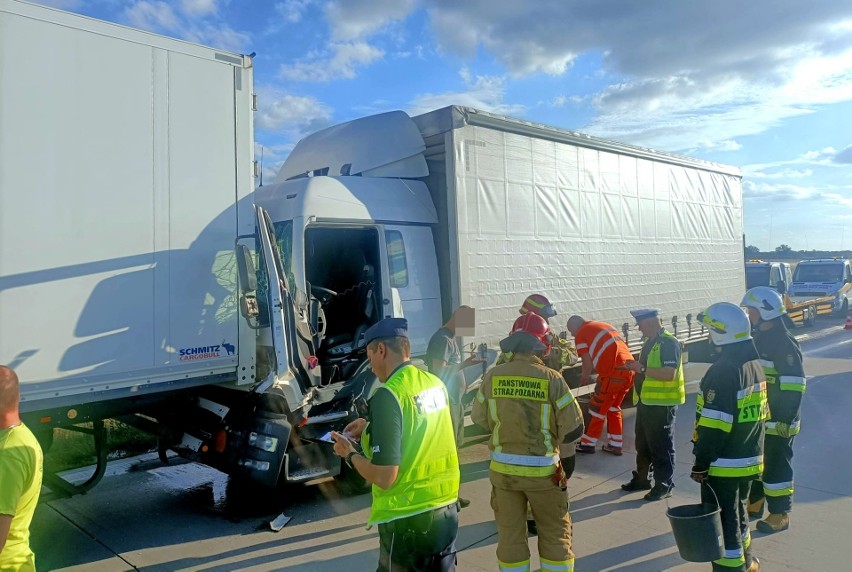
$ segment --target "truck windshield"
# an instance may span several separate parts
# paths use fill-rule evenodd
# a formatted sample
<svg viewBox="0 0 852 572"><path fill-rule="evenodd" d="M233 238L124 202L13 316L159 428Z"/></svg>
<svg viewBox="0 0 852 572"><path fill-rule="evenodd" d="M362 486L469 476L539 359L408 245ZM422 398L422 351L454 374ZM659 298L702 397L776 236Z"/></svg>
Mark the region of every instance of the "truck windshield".
<svg viewBox="0 0 852 572"><path fill-rule="evenodd" d="M820 265L808 264L798 265L795 271L793 278L793 282L838 282L842 280L842 266L838 264L824 264Z"/></svg>
<svg viewBox="0 0 852 572"><path fill-rule="evenodd" d="M770 282L770 268L769 264L764 266L746 266L746 288L748 289L759 286L769 286Z"/></svg>

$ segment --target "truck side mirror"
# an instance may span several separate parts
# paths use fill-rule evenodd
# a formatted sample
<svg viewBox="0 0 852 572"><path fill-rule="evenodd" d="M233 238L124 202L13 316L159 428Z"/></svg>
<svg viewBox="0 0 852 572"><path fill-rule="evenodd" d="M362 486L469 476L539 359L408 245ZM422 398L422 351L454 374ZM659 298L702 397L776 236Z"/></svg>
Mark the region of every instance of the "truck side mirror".
<svg viewBox="0 0 852 572"><path fill-rule="evenodd" d="M243 290L251 292L257 290L257 281L256 272L250 251L248 247L244 245L238 245L236 251L237 265L239 276L239 281Z"/></svg>
<svg viewBox="0 0 852 572"><path fill-rule="evenodd" d="M783 282L779 282L776 287L776 289L779 293L783 295L787 292L787 288L785 283Z"/></svg>
<svg viewBox="0 0 852 572"><path fill-rule="evenodd" d="M257 280L256 271L253 262L251 252L247 246L243 245L238 245L236 251L236 259L240 285L243 293L239 296L241 314L247 318L259 316L259 308L256 296L257 284Z"/></svg>

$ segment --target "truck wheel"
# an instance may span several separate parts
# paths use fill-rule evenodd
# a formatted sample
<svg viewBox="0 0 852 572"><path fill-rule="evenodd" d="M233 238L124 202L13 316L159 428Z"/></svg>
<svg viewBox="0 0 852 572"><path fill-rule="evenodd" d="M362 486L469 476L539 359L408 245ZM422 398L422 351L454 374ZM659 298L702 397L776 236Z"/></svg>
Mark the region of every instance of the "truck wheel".
<svg viewBox="0 0 852 572"><path fill-rule="evenodd" d="M816 322L817 315L815 306L808 306L807 311L808 317L804 324L807 327L814 327Z"/></svg>
<svg viewBox="0 0 852 572"><path fill-rule="evenodd" d="M348 465L343 461L340 474L334 477L337 488L344 496L355 496L365 494L371 491L371 485L353 468Z"/></svg>

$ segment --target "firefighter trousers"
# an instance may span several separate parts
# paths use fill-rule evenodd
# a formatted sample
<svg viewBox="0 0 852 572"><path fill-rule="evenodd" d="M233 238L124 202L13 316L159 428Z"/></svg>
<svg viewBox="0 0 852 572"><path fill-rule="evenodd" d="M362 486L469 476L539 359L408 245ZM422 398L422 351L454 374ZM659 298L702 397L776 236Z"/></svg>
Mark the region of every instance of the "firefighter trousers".
<svg viewBox="0 0 852 572"><path fill-rule="evenodd" d="M649 479L649 469L652 468L655 484L669 488L673 487L673 476L675 460L674 437L674 427L676 410L676 406L649 406L640 402L637 406L636 417L635 440L637 456L637 472L640 479Z"/></svg>
<svg viewBox="0 0 852 572"><path fill-rule="evenodd" d="M753 503L765 498L769 512L775 514L785 514L790 512L792 508L792 496L794 491L792 462L794 437L786 438L776 435L766 434L764 442L764 469L762 481L754 481L751 486L751 492L749 496L749 502Z"/></svg>
<svg viewBox="0 0 852 572"><path fill-rule="evenodd" d="M590 420L585 432L581 439L581 444L594 446L602 435L604 424L607 424L608 440L609 447L623 447L623 421L621 405L625 397L632 388L632 382L631 378L601 377L596 385L594 394L590 400L588 407Z"/></svg>
<svg viewBox="0 0 852 572"><path fill-rule="evenodd" d="M530 571L530 556L526 520L527 503L529 503L538 533L538 547L543 569L557 571L573 571L574 557L572 550L572 525L568 509L568 498L566 493L553 483L550 476L531 477L505 475L491 470L490 477L492 486L491 505L494 512L498 535L497 555L499 570Z"/></svg>
<svg viewBox="0 0 852 572"><path fill-rule="evenodd" d="M752 560L750 548L751 541L747 511L747 500L752 479L747 477L711 477L706 478L706 486L701 486L701 497L702 503L715 505L718 498L718 505L721 510L721 518L725 552L723 558L713 562L712 569L716 572L730 572L745 571L750 565Z"/></svg>

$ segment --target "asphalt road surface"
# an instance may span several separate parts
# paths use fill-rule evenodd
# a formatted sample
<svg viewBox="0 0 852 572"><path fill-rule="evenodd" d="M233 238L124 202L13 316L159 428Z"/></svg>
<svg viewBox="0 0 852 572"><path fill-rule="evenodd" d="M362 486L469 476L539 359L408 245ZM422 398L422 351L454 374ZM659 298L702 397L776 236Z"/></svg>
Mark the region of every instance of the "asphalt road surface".
<svg viewBox="0 0 852 572"><path fill-rule="evenodd" d="M235 490L221 473L189 462L164 466L151 457L113 464L109 475L87 495L41 503L34 520L32 542L39 570L119 571L124 570L164 571L169 570L224 571L242 570L359 571L376 569L378 538L375 530L365 530L370 496L341 497L331 483L271 492ZM803 430L795 443L796 492L792 524L789 531L769 536L753 531L753 551L762 561L762 570L852 571L852 560L845 551L852 522L852 473L850 416L852 412L852 331L843 330L843 321L831 320L814 331L801 331L808 385L803 408ZM632 570L708 570L710 565L686 563L679 557L665 512L667 502L645 503L639 493L623 494L618 485L629 480L634 458L632 431L634 410L625 410L625 456L614 457L600 453L579 458L570 486L577 571ZM490 507L486 447L470 427L462 455L462 495L473 503L460 514L459 571L496 570L496 532ZM692 461L690 439L696 384L691 383L688 400L678 413L676 490L669 505L697 503L698 485L688 479ZM270 530L269 521L283 513L293 518L279 533ZM692 363L687 369L687 380L697 381L706 367ZM538 562L533 538L533 565Z"/></svg>

